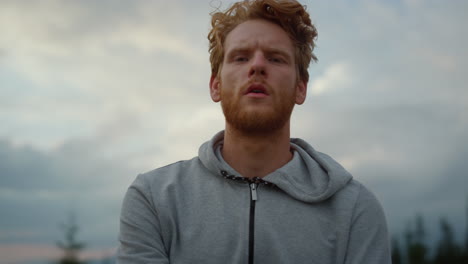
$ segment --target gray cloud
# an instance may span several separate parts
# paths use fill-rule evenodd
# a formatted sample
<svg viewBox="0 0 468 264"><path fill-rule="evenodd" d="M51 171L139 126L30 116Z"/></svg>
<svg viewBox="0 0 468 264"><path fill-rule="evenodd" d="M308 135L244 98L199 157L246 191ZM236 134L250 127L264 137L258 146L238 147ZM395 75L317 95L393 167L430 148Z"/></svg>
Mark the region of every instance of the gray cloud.
<svg viewBox="0 0 468 264"><path fill-rule="evenodd" d="M132 170L128 164L118 158L110 159L102 158L99 152L99 145L95 145L92 140L77 140L64 143L61 147L53 151L45 152L29 146L14 146L7 140L3 139L0 144L0 171L2 182L0 189L0 208L2 215L0 222L2 233L8 234L0 237L0 242L7 243L55 242L61 236L58 224L65 220L69 211L74 211L78 216L79 223L82 229L81 237L92 245L99 245L114 246L116 238L121 199L127 187L138 172Z"/></svg>

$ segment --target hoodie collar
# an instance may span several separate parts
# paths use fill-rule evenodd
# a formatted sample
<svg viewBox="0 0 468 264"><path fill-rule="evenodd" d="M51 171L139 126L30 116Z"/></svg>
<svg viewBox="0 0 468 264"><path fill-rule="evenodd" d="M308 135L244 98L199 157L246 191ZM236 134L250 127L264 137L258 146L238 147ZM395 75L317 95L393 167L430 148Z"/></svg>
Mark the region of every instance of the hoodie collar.
<svg viewBox="0 0 468 264"><path fill-rule="evenodd" d="M323 201L329 198L345 186L353 177L339 164L328 155L318 152L304 140L295 138L291 138L291 146L294 150L294 154L292 160L277 170L265 176L262 180L275 185L292 197L303 202L313 203ZM223 141L224 137L224 130L214 136L211 140L203 144L199 150L199 157L204 166L212 173L224 178L226 173L234 176L243 177L225 162L220 153L216 153Z"/></svg>

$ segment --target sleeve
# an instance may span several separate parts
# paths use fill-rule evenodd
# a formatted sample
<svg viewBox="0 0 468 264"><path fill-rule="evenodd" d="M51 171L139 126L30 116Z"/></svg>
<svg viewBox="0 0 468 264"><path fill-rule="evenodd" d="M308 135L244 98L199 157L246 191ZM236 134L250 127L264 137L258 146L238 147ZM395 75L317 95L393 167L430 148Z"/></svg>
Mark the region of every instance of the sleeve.
<svg viewBox="0 0 468 264"><path fill-rule="evenodd" d="M359 195L355 205L352 219L348 245L345 261L345 264L359 264L366 263L387 264L391 264L391 256L390 243L385 216L382 208L376 197L371 192L361 185Z"/></svg>
<svg viewBox="0 0 468 264"><path fill-rule="evenodd" d="M141 177L137 177L135 181L129 188L124 198L121 212L120 223L119 245L117 252L117 264L143 264L147 263L158 264L166 264L170 263L166 248L163 242L162 237L160 223L158 217L158 213L150 198L151 196L147 185L141 183Z"/></svg>

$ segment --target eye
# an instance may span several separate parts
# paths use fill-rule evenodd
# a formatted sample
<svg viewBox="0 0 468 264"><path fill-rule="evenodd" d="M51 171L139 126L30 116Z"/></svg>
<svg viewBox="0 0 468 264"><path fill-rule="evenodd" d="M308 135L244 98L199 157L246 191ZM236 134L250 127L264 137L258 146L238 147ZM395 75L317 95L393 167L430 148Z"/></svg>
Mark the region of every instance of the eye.
<svg viewBox="0 0 468 264"><path fill-rule="evenodd" d="M248 58L244 56L238 56L234 58L234 61L239 62L243 62L248 61Z"/></svg>
<svg viewBox="0 0 468 264"><path fill-rule="evenodd" d="M283 63L284 61L282 58L278 57L270 57L268 60L275 63Z"/></svg>

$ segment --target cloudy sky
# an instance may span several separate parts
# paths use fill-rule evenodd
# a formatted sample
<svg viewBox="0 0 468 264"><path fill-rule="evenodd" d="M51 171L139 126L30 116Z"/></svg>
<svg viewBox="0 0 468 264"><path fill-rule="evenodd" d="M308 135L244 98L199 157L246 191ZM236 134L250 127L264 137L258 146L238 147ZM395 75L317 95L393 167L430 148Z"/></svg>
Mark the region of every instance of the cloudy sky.
<svg viewBox="0 0 468 264"><path fill-rule="evenodd" d="M219 6L224 9L230 1L149 0L129 1L52 1L28 1L0 0L0 256L10 263L21 263L30 259L56 257L55 241L61 238L59 223L65 221L69 212L74 212L81 228L78 238L86 242L88 256L111 254L116 246L120 206L124 193L137 174L165 164L196 156L199 145L225 126L219 105L211 102L208 92L209 68L206 36L209 30L209 13ZM468 181L468 58L467 1L409 0L387 1L379 0L331 1L310 0L304 1L319 31L316 53L320 62L311 65L308 100L294 111L292 123L292 136L307 139L316 149L334 156L359 180L372 189L384 206L392 233L400 234L406 223L419 213L425 216L430 233L436 236L439 217L446 216L460 234L464 231L465 211Z"/></svg>

